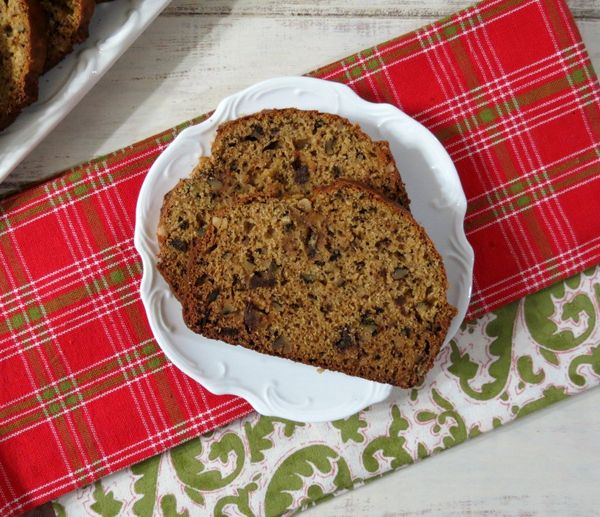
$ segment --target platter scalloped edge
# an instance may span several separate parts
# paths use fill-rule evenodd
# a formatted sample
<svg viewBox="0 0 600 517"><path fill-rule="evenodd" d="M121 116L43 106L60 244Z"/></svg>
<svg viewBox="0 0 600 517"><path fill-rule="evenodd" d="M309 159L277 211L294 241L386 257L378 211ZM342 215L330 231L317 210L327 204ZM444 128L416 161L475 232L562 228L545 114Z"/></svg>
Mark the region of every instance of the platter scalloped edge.
<svg viewBox="0 0 600 517"><path fill-rule="evenodd" d="M459 310L450 327L445 343L456 333L466 312L471 290L473 252L466 239L463 228L466 200L454 165L443 147L427 129L392 105L370 103L360 98L346 85L305 77L281 77L259 83L224 99L209 118L200 124L183 130L153 164L144 182L138 199L134 243L144 262L140 293L151 328L158 343L168 358L185 373L215 394L232 394L245 398L260 414L300 421L328 421L347 417L388 397L392 390L390 386L262 354L236 346L232 346L194 334L184 325L180 306L156 268L157 245L156 232L161 202L165 194L182 178L188 176L201 155L208 155L217 128L221 123L268 108L298 107L337 114L357 123L373 138L388 140L411 199L413 215L427 230L444 259L450 285L448 299Z"/></svg>

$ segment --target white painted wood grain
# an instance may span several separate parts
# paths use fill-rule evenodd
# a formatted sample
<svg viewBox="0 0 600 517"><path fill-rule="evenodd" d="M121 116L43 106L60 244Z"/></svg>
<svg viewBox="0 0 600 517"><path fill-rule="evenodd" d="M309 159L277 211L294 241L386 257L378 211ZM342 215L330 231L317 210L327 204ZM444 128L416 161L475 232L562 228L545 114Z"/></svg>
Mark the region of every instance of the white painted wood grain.
<svg viewBox="0 0 600 517"><path fill-rule="evenodd" d="M174 2L167 10L167 14L177 13L230 14L256 15L267 16L282 15L317 16L321 17L326 16L397 17L401 18L418 17L439 17L453 13L474 3L467 0L387 0L358 1L334 0L321 1L289 0L282 2L278 0L205 0L201 2L194 0ZM568 5L576 17L600 17L600 5L598 0L567 0Z"/></svg>
<svg viewBox="0 0 600 517"><path fill-rule="evenodd" d="M259 80L284 74L301 74L366 47L401 34L469 4L463 1L423 0L334 0L324 1L294 0L176 0L126 53L55 130L0 186L1 195L94 156L111 151L211 109L222 97ZM555 516L600 515L600 410L600 390L595 390L467 443L312 509L306 515L325 516L510 515L543 515ZM600 0L570 1L596 69L600 71Z"/></svg>

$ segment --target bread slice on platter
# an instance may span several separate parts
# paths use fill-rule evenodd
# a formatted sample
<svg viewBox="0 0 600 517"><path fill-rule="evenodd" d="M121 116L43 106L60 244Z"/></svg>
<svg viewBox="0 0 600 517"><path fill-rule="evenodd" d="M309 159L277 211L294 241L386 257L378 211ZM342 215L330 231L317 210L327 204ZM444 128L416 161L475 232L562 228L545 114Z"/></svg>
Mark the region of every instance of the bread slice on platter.
<svg viewBox="0 0 600 517"><path fill-rule="evenodd" d="M52 68L71 52L76 44L83 42L88 36L88 27L96 5L95 0L40 0L48 18L48 50L45 70Z"/></svg>
<svg viewBox="0 0 600 517"><path fill-rule="evenodd" d="M288 108L267 110L231 121L220 126L209 157L203 157L190 176L180 181L165 197L161 211L158 232L159 248L159 269L177 297L181 283L187 278L188 252L196 237L203 235L210 223L213 212L229 206L241 195L260 193L272 196L292 194L307 194L317 187L327 185L340 178L359 181L407 208L410 202L387 142L374 141L356 125L337 115Z"/></svg>
<svg viewBox="0 0 600 517"><path fill-rule="evenodd" d="M37 100L39 76L42 72L46 58L47 40L46 18L38 0L2 0L0 6L0 130L9 125L17 116L22 109Z"/></svg>
<svg viewBox="0 0 600 517"><path fill-rule="evenodd" d="M251 195L213 213L203 236L198 239L188 255L185 286L181 298L185 323L194 332L253 350L405 388L419 384L433 364L456 310L447 301L447 279L442 259L424 230L403 207L372 190L353 182L342 180L304 195L298 193L283 197L265 197Z"/></svg>

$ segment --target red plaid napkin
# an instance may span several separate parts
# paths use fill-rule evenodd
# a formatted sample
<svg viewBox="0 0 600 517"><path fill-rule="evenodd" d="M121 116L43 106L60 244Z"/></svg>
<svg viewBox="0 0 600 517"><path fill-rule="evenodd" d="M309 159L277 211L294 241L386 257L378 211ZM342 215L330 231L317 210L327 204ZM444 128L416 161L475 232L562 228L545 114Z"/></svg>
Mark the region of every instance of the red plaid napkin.
<svg viewBox="0 0 600 517"><path fill-rule="evenodd" d="M133 247L134 210L139 189L149 167L181 127L69 170L56 179L0 203L0 515L13 515L159 452L251 411L241 398L213 396L178 371L163 357L149 330L138 294L142 262ZM362 52L317 71L312 75L347 83L368 100L394 103L436 133L454 159L470 203L465 226L476 255L475 286L470 316L478 315L600 262L600 219L597 214L600 185L600 114L599 87L575 23L561 0L491 0L410 34Z"/></svg>

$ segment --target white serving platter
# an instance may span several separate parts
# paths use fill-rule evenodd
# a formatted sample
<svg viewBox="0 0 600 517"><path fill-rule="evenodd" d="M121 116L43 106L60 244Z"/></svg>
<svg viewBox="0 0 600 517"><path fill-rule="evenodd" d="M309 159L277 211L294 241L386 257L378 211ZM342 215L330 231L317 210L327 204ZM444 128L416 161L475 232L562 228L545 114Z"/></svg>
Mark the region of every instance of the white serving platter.
<svg viewBox="0 0 600 517"><path fill-rule="evenodd" d="M199 336L185 327L180 306L156 268L158 248L156 230L163 197L180 179L190 174L200 156L209 155L216 129L221 123L268 108L296 107L338 114L356 123L375 140L388 140L410 197L412 214L426 229L444 259L450 286L447 299L459 310L447 334L446 343L455 334L466 312L471 290L473 251L466 239L463 228L466 200L454 165L439 141L423 126L393 106L366 102L344 85L316 79L300 77L284 77L261 82L223 100L210 118L200 124L184 130L157 159L146 177L139 196L136 216L135 245L143 260L141 295L153 333L164 352L173 363L212 392L219 394L234 394L245 398L261 414L301 421L326 421L347 417L368 406L385 399L392 390L390 386L266 355Z"/></svg>

